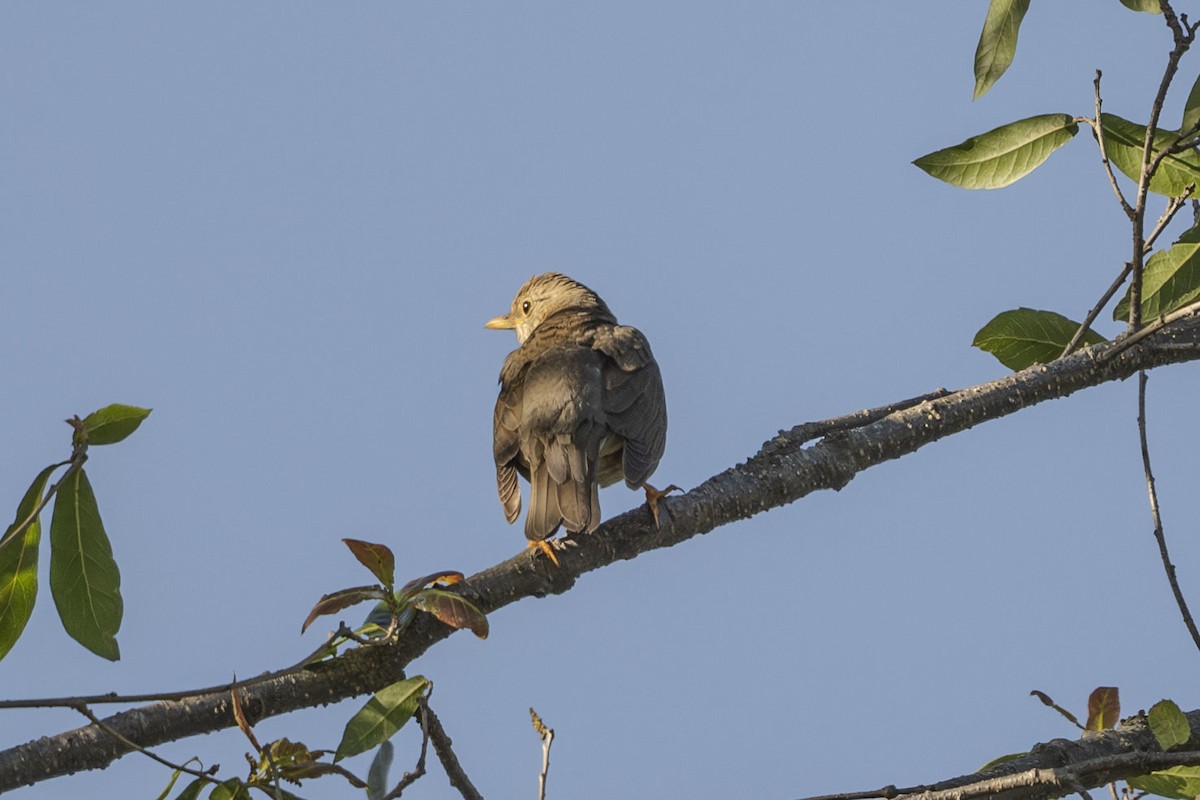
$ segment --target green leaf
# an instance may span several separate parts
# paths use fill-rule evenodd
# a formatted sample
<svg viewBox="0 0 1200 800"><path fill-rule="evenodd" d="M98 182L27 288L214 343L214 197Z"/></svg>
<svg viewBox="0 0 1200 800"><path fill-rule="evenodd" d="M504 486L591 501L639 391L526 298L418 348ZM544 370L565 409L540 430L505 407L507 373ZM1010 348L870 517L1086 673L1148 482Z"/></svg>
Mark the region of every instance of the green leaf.
<svg viewBox="0 0 1200 800"><path fill-rule="evenodd" d="M1185 133L1193 129L1200 120L1200 76L1198 76L1191 89L1187 98L1181 124L1180 130Z"/></svg>
<svg viewBox="0 0 1200 800"><path fill-rule="evenodd" d="M201 790L212 781L203 778L197 778L190 783L184 789L174 800L196 800L199 796Z"/></svg>
<svg viewBox="0 0 1200 800"><path fill-rule="evenodd" d="M20 636L32 613L37 593L37 575L38 549L41 533L40 518L34 518L21 535L9 539L9 535L31 516L41 501L51 473L63 464L55 464L46 468L37 475L18 506L15 521L6 531L0 547L0 660L4 657Z"/></svg>
<svg viewBox="0 0 1200 800"><path fill-rule="evenodd" d="M416 676L398 682L379 691L347 724L335 756L335 761L364 752L386 741L413 716L421 699L428 691L430 684L423 676Z"/></svg>
<svg viewBox="0 0 1200 800"><path fill-rule="evenodd" d="M104 445L116 443L126 438L136 430L144 419L152 412L148 409L119 404L111 404L88 415L82 422L88 438L88 443L92 445Z"/></svg>
<svg viewBox="0 0 1200 800"><path fill-rule="evenodd" d="M119 590L120 578L108 538L103 527L95 497L84 470L80 468L66 477L57 494L50 529L51 556L50 571L50 588L64 626L69 635L94 653L110 660L119 660L119 650L115 637L121 623L123 605Z"/></svg>
<svg viewBox="0 0 1200 800"><path fill-rule="evenodd" d="M1017 371L1038 363L1048 363L1058 358L1081 324L1054 312L1022 308L1000 313L979 330L971 344L992 354L1005 366ZM1106 341L1101 335L1090 329L1082 339L1083 344L1090 345Z"/></svg>
<svg viewBox="0 0 1200 800"><path fill-rule="evenodd" d="M958 145L940 150L917 159L913 163L933 177L961 188L974 189L996 189L1012 184L1038 167L1056 150L1077 134L1078 126L1070 115L1062 114L1047 114L1020 120L968 139Z"/></svg>
<svg viewBox="0 0 1200 800"><path fill-rule="evenodd" d="M489 632L489 626L485 615L475 606L460 595L435 588L428 588L416 594L411 600L412 606L419 610L432 614L443 623L457 629L468 628L481 639L486 639Z"/></svg>
<svg viewBox="0 0 1200 800"><path fill-rule="evenodd" d="M394 747L390 741L384 741L380 746L370 765L367 782L367 792L368 800L381 800L388 792L388 775L393 759Z"/></svg>
<svg viewBox="0 0 1200 800"><path fill-rule="evenodd" d="M1088 700L1088 716L1085 728L1090 731L1100 731L1113 728L1119 720L1120 709L1119 698L1119 691L1117 687L1102 687L1094 689Z"/></svg>
<svg viewBox="0 0 1200 800"><path fill-rule="evenodd" d="M1161 5L1158 0L1120 0L1121 3L1128 8L1135 11L1156 14L1162 13Z"/></svg>
<svg viewBox="0 0 1200 800"><path fill-rule="evenodd" d="M1173 701L1165 699L1155 704L1148 713L1148 723L1160 746L1163 751L1185 744L1191 737L1190 725L1185 715Z"/></svg>
<svg viewBox="0 0 1200 800"><path fill-rule="evenodd" d="M1133 788L1164 797L1191 800L1200 794L1200 766L1181 766L1159 771L1143 776L1128 779L1127 783Z"/></svg>
<svg viewBox="0 0 1200 800"><path fill-rule="evenodd" d="M1170 248L1156 252L1145 263L1142 278L1142 321L1148 321L1168 313L1200 299L1200 228L1192 228L1182 234ZM1130 298L1128 289L1114 310L1113 319L1120 322L1127 321L1129 317Z"/></svg>
<svg viewBox="0 0 1200 800"><path fill-rule="evenodd" d="M363 565L390 591L394 584L394 556L390 548L384 545L344 537L344 542L358 561Z"/></svg>
<svg viewBox="0 0 1200 800"><path fill-rule="evenodd" d="M209 796L209 800L250 800L249 790L240 778L231 778L215 786Z"/></svg>
<svg viewBox="0 0 1200 800"><path fill-rule="evenodd" d="M1115 115L1105 113L1100 116L1105 142L1105 150L1111 162L1130 179L1137 183L1141 175L1146 128ZM1200 182L1200 154L1193 149L1164 157L1148 187L1153 192L1170 197L1178 197L1189 184ZM1155 153L1173 143L1177 133L1167 130L1157 129L1154 144Z"/></svg>
<svg viewBox="0 0 1200 800"><path fill-rule="evenodd" d="M1015 53L1020 25L1030 5L1030 0L991 0L977 47L974 61L975 85L973 99L977 99L988 91L1012 63Z"/></svg>

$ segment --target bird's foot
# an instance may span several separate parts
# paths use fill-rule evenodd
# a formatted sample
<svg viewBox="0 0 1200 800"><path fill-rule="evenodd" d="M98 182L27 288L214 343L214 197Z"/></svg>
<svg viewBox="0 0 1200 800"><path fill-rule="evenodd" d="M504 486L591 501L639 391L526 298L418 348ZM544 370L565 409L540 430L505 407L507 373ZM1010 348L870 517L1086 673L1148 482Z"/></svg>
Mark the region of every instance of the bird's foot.
<svg viewBox="0 0 1200 800"><path fill-rule="evenodd" d="M560 566L559 562L554 552L554 548L551 542L544 541L529 541L526 547L533 548L537 548L547 556L553 563L556 567Z"/></svg>
<svg viewBox="0 0 1200 800"><path fill-rule="evenodd" d="M652 515L656 528L660 528L659 512L658 505L660 500L675 491L683 491L682 487L672 484L663 490L659 490L647 483L643 483L643 487L646 495L646 502Z"/></svg>

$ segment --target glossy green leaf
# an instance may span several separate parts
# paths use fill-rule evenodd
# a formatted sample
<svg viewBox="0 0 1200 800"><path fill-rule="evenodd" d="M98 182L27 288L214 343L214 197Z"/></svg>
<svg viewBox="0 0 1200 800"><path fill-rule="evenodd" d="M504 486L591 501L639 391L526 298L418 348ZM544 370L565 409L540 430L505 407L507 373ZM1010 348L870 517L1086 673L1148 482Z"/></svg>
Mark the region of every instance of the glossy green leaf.
<svg viewBox="0 0 1200 800"><path fill-rule="evenodd" d="M385 741L380 746L373 759L369 769L367 783L367 792L368 800L381 800L388 792L388 775L393 759L394 747L390 741Z"/></svg>
<svg viewBox="0 0 1200 800"><path fill-rule="evenodd" d="M1162 14L1162 9L1159 0L1119 0L1123 5L1135 11L1156 14Z"/></svg>
<svg viewBox="0 0 1200 800"><path fill-rule="evenodd" d="M394 584L394 556L391 550L385 545L348 538L343 538L344 542L358 561L363 565L390 591Z"/></svg>
<svg viewBox="0 0 1200 800"><path fill-rule="evenodd" d="M1155 772L1148 775L1128 779L1127 783L1132 787L1158 796L1183 800L1192 800L1200 794L1200 766L1181 766Z"/></svg>
<svg viewBox="0 0 1200 800"><path fill-rule="evenodd" d="M974 61L975 85L973 99L977 99L988 91L1012 63L1015 53L1020 25L1030 5L1030 0L991 0L977 47Z"/></svg>
<svg viewBox="0 0 1200 800"><path fill-rule="evenodd" d="M1155 704L1148 713L1148 723L1162 750L1166 751L1170 749L1187 743L1191 736L1190 726L1186 717L1174 701L1164 699Z"/></svg>
<svg viewBox="0 0 1200 800"><path fill-rule="evenodd" d="M1047 114L1020 120L970 138L958 145L940 150L917 159L913 163L933 177L959 187L970 189L996 189L1012 184L1038 167L1056 150L1077 134L1078 126L1070 115L1062 114Z"/></svg>
<svg viewBox="0 0 1200 800"><path fill-rule="evenodd" d="M1185 133L1192 130L1200 121L1200 76L1198 76L1191 89L1185 104L1180 130Z"/></svg>
<svg viewBox="0 0 1200 800"><path fill-rule="evenodd" d="M1101 115L1105 144L1105 150L1110 160L1122 173L1136 183L1141 175L1146 127L1107 113ZM1170 197L1179 196L1189 184L1200 182L1200 154L1192 149L1164 158L1150 183L1150 191ZM1176 132L1156 130L1154 145L1156 151L1168 146L1175 140Z"/></svg>
<svg viewBox="0 0 1200 800"><path fill-rule="evenodd" d="M1048 363L1058 358L1081 324L1054 312L1021 308L1000 313L979 330L971 344L992 354L1004 365L1015 371L1024 369L1037 363ZM1089 330L1082 340L1084 346L1106 341L1094 331Z"/></svg>
<svg viewBox="0 0 1200 800"><path fill-rule="evenodd" d="M88 443L92 445L105 445L118 442L126 438L136 430L144 419L152 412L148 409L119 404L111 404L88 415L83 421L83 427L87 434Z"/></svg>
<svg viewBox="0 0 1200 800"><path fill-rule="evenodd" d="M61 463L46 468L37 475L18 506L14 523L7 529L0 545L0 660L4 657L21 635L31 615L36 599L38 554L41 532L40 518L34 518L22 534L8 538L26 520L31 516L41 501L51 474Z"/></svg>
<svg viewBox="0 0 1200 800"><path fill-rule="evenodd" d="M1142 320L1147 321L1168 313L1200 299L1200 228L1190 228L1170 248L1156 252L1145 262L1142 278ZM1112 313L1114 320L1122 322L1129 320L1130 297L1128 289Z"/></svg>
<svg viewBox="0 0 1200 800"><path fill-rule="evenodd" d="M58 491L50 527L51 558L50 567L50 588L65 629L75 639L94 653L110 660L119 660L119 650L115 637L121 624L123 605L119 589L120 577L107 535L104 530L95 497L83 468L66 477Z"/></svg>
<svg viewBox="0 0 1200 800"><path fill-rule="evenodd" d="M335 761L364 752L385 742L413 716L421 699L428 691L430 684L423 676L414 676L391 685L377 692L367 704L347 723L335 757Z"/></svg>
<svg viewBox="0 0 1200 800"><path fill-rule="evenodd" d="M1097 687L1090 695L1088 701L1088 717L1084 727L1090 731L1100 731L1113 728L1119 720L1120 709L1119 696L1119 691L1117 687Z"/></svg>

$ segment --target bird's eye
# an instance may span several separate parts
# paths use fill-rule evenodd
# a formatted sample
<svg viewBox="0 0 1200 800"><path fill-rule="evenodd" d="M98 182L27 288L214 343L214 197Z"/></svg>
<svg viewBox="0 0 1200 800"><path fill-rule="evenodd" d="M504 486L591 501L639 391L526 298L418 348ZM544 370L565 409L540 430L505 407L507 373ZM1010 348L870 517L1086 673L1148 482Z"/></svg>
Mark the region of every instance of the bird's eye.
<svg viewBox="0 0 1200 800"><path fill-rule="evenodd" d="M522 303L522 313L528 314L531 308L531 303L527 300Z"/></svg>

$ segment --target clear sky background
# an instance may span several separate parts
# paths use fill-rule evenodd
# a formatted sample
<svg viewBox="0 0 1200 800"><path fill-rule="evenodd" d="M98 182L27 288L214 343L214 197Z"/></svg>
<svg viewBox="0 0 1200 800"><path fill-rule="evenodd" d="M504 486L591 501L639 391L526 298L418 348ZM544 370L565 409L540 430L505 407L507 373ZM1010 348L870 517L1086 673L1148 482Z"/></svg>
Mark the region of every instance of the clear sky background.
<svg viewBox="0 0 1200 800"><path fill-rule="evenodd" d="M532 273L558 269L584 282L651 339L667 388L671 432L655 483L693 486L748 456L780 429L1006 373L970 339L997 312L1024 304L1082 317L1129 255L1130 237L1085 131L1032 176L1002 192L965 192L928 178L910 160L1025 115L1091 112L1093 70L1103 68L1107 110L1144 122L1171 41L1160 17L1130 13L1115 0L1033 4L1012 69L988 96L972 104L972 60L986 2L617 2L596 3L4 3L0 16L0 354L8 389L0 406L0 498L10 514L37 469L70 453L65 417L117 401L155 409L131 440L94 451L88 468L123 576L122 660L112 665L81 649L60 628L46 587L25 636L0 666L3 697L181 690L280 668L313 649L332 622L300 636L300 623L321 593L367 581L340 537L383 541L395 549L402 577L450 568L472 574L523 549L521 526L506 526L495 492L490 433L497 372L515 337L483 329ZM1134 384L1107 385L982 426L865 473L847 486L586 576L565 596L523 601L493 614L487 642L459 632L412 665L435 683L433 701L473 782L489 797L534 797L541 750L526 710L533 705L555 730L550 797L788 797L936 781L1074 730L1027 694L1037 687L1080 714L1094 686L1119 685L1126 714L1168 696L1196 708L1196 655L1173 605L1154 546L1137 448ZM1200 496L1195 492L1194 365L1153 373L1149 419L1166 523L1185 591L1200 605ZM54 780L14 794L25 799L156 795L168 771L131 755L104 771ZM332 748L361 700L261 722L258 735ZM228 732L162 747L176 761L194 755L241 775L246 741ZM0 746L80 725L73 711L0 714ZM457 797L436 765L405 797ZM1165 120L1174 125L1200 60L1186 59ZM298 791L306 797L357 798L359 792L328 778ZM600 497L606 516L634 507L642 496L617 486ZM396 775L417 759L415 727L397 736Z"/></svg>

